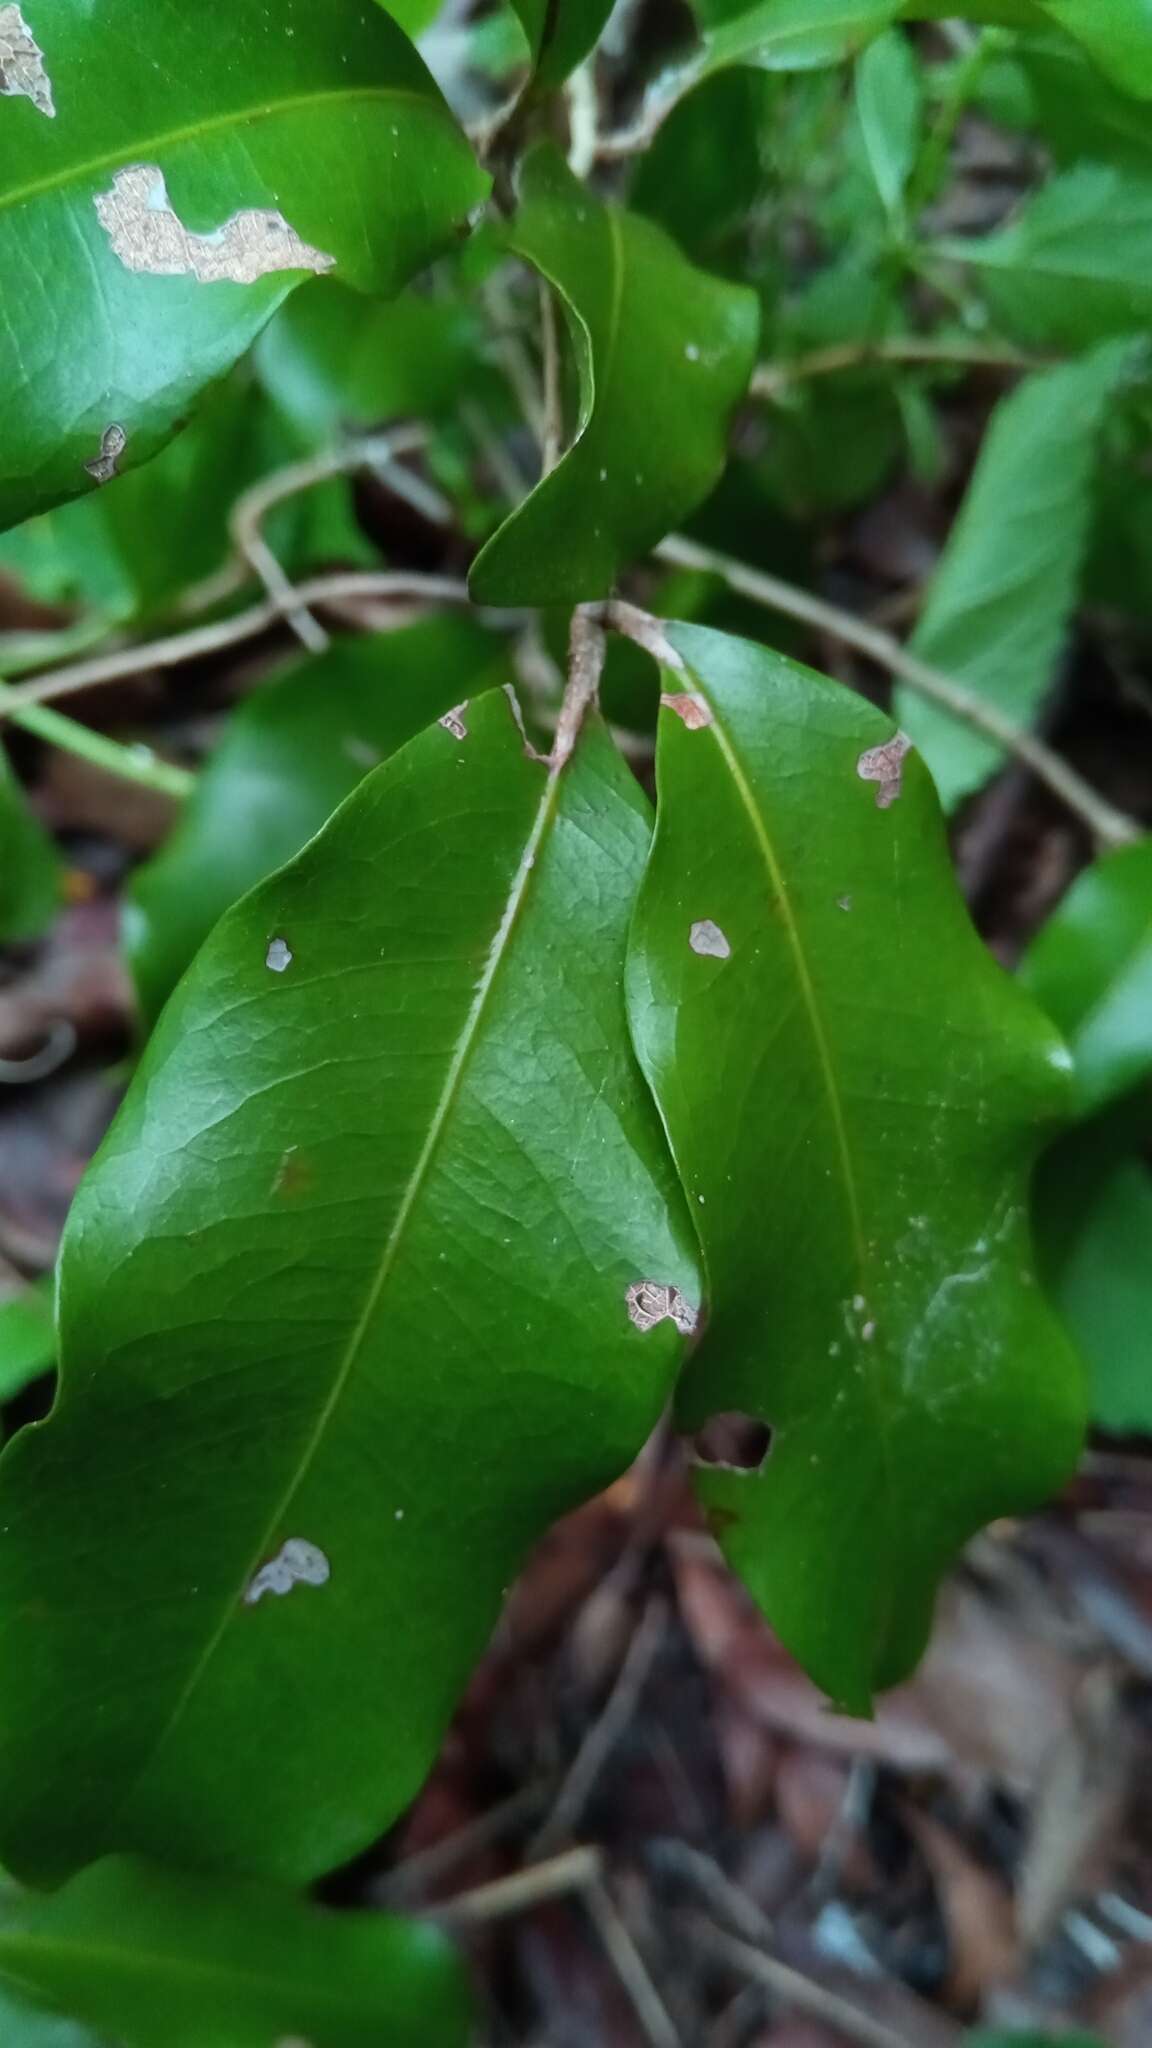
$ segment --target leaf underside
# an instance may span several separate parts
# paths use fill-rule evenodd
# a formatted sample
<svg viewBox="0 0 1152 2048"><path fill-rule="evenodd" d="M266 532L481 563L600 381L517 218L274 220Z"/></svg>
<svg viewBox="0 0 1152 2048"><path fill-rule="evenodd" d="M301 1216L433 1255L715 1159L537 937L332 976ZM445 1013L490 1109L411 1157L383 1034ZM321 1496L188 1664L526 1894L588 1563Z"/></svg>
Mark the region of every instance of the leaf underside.
<svg viewBox="0 0 1152 2048"><path fill-rule="evenodd" d="M1025 1182L1037 1144L1067 1100L1067 1056L1048 1023L983 950L957 894L929 776L913 753L902 759L886 720L856 696L762 648L697 628L673 626L664 689L681 702L660 714L658 828L632 935L627 988L634 1042L662 1113L704 1250L711 1321L680 1386L679 1413L688 1430L723 1412L755 1416L773 1431L763 1472L702 1471L697 1482L724 1549L789 1646L841 1707L866 1712L874 1689L901 1678L923 1648L937 1578L959 1545L985 1520L1042 1499L1075 1457L1083 1398L1076 1361L1032 1282Z"/></svg>

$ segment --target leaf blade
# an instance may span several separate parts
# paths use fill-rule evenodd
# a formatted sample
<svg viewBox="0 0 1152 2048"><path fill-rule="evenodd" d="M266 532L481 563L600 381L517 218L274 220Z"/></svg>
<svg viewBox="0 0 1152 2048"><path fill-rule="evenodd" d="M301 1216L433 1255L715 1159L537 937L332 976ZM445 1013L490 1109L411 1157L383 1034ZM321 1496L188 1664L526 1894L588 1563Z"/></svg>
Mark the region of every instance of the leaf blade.
<svg viewBox="0 0 1152 2048"><path fill-rule="evenodd" d="M1019 1269L1027 1264L1026 1169L1044 1127L1063 1105L1067 1059L1050 1028L982 951L956 894L925 770L898 754L900 794L880 809L859 770L891 728L859 699L761 648L697 628L671 627L667 692L690 692L711 715L687 725L669 708L661 715L658 830L634 922L627 981L633 1036L690 1199L708 1266L709 1324L682 1380L678 1407L688 1429L729 1410L755 1416L775 1432L763 1474L701 1472L697 1484L724 1548L783 1638L835 1700L858 1712L922 1650L936 1577L956 1547L1001 1502L1042 1492L1061 1476L1078 1440L1080 1397L1075 1361ZM698 943L699 920L715 925L728 950Z"/></svg>

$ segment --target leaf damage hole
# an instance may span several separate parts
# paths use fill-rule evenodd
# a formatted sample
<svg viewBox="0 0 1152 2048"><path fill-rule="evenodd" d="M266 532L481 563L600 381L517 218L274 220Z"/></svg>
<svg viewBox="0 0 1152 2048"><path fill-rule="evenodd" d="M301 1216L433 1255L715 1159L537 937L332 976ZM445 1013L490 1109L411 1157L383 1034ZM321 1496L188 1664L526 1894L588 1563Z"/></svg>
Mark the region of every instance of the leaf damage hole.
<svg viewBox="0 0 1152 2048"><path fill-rule="evenodd" d="M437 724L458 741L464 741L468 736L468 728L465 715L468 709L468 699L464 701L449 710L438 719Z"/></svg>
<svg viewBox="0 0 1152 2048"><path fill-rule="evenodd" d="M883 810L890 808L900 797L902 790L904 761L911 749L911 742L905 733L897 732L891 740L863 752L857 762L857 773L860 779L877 783L876 806Z"/></svg>
<svg viewBox="0 0 1152 2048"><path fill-rule="evenodd" d="M731 945L720 927L712 919L703 919L692 924L688 941L692 950L700 956L726 960L731 957Z"/></svg>
<svg viewBox="0 0 1152 2048"><path fill-rule="evenodd" d="M43 53L34 38L18 4L0 5L0 94L28 99L36 110L48 118L55 118L56 113L51 82L45 69Z"/></svg>
<svg viewBox="0 0 1152 2048"><path fill-rule="evenodd" d="M286 1540L279 1552L256 1572L244 1594L245 1605L256 1605L265 1593L283 1597L298 1583L317 1587L325 1585L330 1579L330 1564L323 1551L316 1545L304 1539L291 1538Z"/></svg>
<svg viewBox="0 0 1152 2048"><path fill-rule="evenodd" d="M689 731L703 730L712 725L714 716L710 706L704 701L689 693L668 694L661 694L660 704L678 716Z"/></svg>
<svg viewBox="0 0 1152 2048"><path fill-rule="evenodd" d="M334 268L335 258L306 244L276 209L250 209L237 212L217 230L206 234L193 233L184 226L170 204L163 172L155 165L133 165L116 172L111 189L94 197L95 211L116 256L130 272L168 276L191 276L203 284L222 282L250 284L266 276L288 270L306 270L322 274Z"/></svg>
<svg viewBox="0 0 1152 2048"><path fill-rule="evenodd" d="M764 1470L771 1450L772 1434L770 1427L758 1418L739 1411L728 1411L713 1415L691 1439L694 1462L699 1465L756 1475Z"/></svg>
<svg viewBox="0 0 1152 2048"><path fill-rule="evenodd" d="M266 965L269 970L278 974L284 973L291 964L294 956L286 941L281 937L274 937L269 943L266 955Z"/></svg>
<svg viewBox="0 0 1152 2048"><path fill-rule="evenodd" d="M630 1284L626 1292L626 1302L629 1319L640 1332L645 1334L666 1320L671 1321L683 1336L693 1336L699 1321L698 1312L676 1286L647 1279Z"/></svg>
<svg viewBox="0 0 1152 2048"><path fill-rule="evenodd" d="M127 436L123 426L113 422L104 430L98 455L84 463L84 470L101 486L114 479L119 473L119 461L127 446Z"/></svg>

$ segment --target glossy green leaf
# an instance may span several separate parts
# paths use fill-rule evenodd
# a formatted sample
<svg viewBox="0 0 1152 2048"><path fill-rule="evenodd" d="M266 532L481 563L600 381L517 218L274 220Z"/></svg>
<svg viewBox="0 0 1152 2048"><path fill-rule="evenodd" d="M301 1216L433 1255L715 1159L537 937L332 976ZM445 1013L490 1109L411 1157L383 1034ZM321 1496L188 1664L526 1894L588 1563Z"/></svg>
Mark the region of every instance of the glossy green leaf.
<svg viewBox="0 0 1152 2048"><path fill-rule="evenodd" d="M620 990L627 925L650 837L644 798L597 722L561 774L528 757L505 694L492 692L430 729L369 776L304 852L225 915L164 1013L115 1125L76 1197L60 1261L62 1398L47 1425L17 1435L0 1469L0 1854L18 1874L49 1881L113 1847L299 1880L363 1849L414 1794L526 1548L555 1517L605 1484L637 1453L667 1396L697 1283L688 1227L655 1115L630 1051Z"/></svg>
<svg viewBox="0 0 1152 2048"><path fill-rule="evenodd" d="M51 1284L24 1286L13 1292L6 1292L0 1282L0 1401L8 1401L55 1365L56 1344Z"/></svg>
<svg viewBox="0 0 1152 2048"><path fill-rule="evenodd" d="M1077 1109L1085 1117L1123 1098L1152 1076L1152 840L1145 840L1101 858L1081 874L1034 941L1021 966L1021 979L1053 1018L1071 1046L1074 1059Z"/></svg>
<svg viewBox="0 0 1152 2048"><path fill-rule="evenodd" d="M613 0L512 0L527 37L533 64L533 94L543 94L559 87L593 50L612 11Z"/></svg>
<svg viewBox="0 0 1152 2048"><path fill-rule="evenodd" d="M154 1018L216 921L242 894L298 852L369 770L475 689L494 662L494 640L464 618L436 617L399 631L337 643L327 653L304 659L257 689L230 719L223 740L200 777L169 841L133 878L125 927L128 956L145 1017Z"/></svg>
<svg viewBox="0 0 1152 2048"><path fill-rule="evenodd" d="M1056 678L1057 664L1077 600L1089 529L1100 432L1130 351L1125 344L1112 344L1088 357L1029 377L996 410L945 552L931 580L912 648L921 658L956 678L1022 727L1032 724ZM928 762L946 809L979 788L1003 762L997 745L906 686L896 693L897 716Z"/></svg>
<svg viewBox="0 0 1152 2048"><path fill-rule="evenodd" d="M861 57L856 70L856 108L870 168L883 204L890 216L900 217L906 186L917 158L921 136L923 97L920 67L908 37L895 30L872 43Z"/></svg>
<svg viewBox="0 0 1152 2048"><path fill-rule="evenodd" d="M9 1994L0 1983L0 2036L5 2048L117 2048L105 2037L99 2037L83 2026L30 2004L26 1999Z"/></svg>
<svg viewBox="0 0 1152 2048"><path fill-rule="evenodd" d="M1146 332L1152 324L1152 178L1090 163L1054 179L1001 230L987 238L953 239L938 245L941 252L976 267L996 315L1010 333L1029 343L1079 348L1114 335Z"/></svg>
<svg viewBox="0 0 1152 2048"><path fill-rule="evenodd" d="M709 266L723 264L726 241L747 229L749 214L768 189L765 147L782 81L747 68L732 68L709 77L676 104L637 163L629 198L630 206L665 229L693 261Z"/></svg>
<svg viewBox="0 0 1152 2048"><path fill-rule="evenodd" d="M130 1858L112 1858L90 1867L54 1897L0 1897L0 1979L113 2036L127 2048L260 2048L306 2040L311 2048L453 2048L464 2048L469 2033L469 2003L460 1962L438 1929L369 1912L326 1912L267 1885L201 1878Z"/></svg>
<svg viewBox="0 0 1152 2048"><path fill-rule="evenodd" d="M1152 128L1147 105L1105 78L1081 48L1054 34L1022 42L998 65L989 68L988 83L994 88L998 80L1017 83L1025 111L1008 125L1028 126L1043 137L1044 145L1062 167L1085 158L1114 164L1142 176L1152 175ZM995 103L989 98L988 109L996 117Z"/></svg>
<svg viewBox="0 0 1152 2048"><path fill-rule="evenodd" d="M53 844L31 811L12 771L5 752L0 744L0 943L37 936L51 921L58 901L59 886L57 862Z"/></svg>
<svg viewBox="0 0 1152 2048"><path fill-rule="evenodd" d="M1044 13L1085 46L1100 68L1128 93L1152 99L1152 0L1042 0Z"/></svg>
<svg viewBox="0 0 1152 2048"><path fill-rule="evenodd" d="M634 1042L660 1107L705 1252L709 1320L680 1388L680 1420L694 1430L716 1413L752 1414L772 1427L771 1451L761 1474L708 1469L697 1480L721 1544L789 1647L840 1706L867 1712L874 1688L896 1682L922 1652L939 1573L985 1519L1038 1502L1062 1478L1077 1452L1083 1395L1076 1362L1032 1281L1026 1196L1032 1154L1066 1104L1068 1056L1050 1024L982 948L956 889L929 774L880 713L845 689L755 644L676 625L658 748L658 829L634 924L627 987Z"/></svg>
<svg viewBox="0 0 1152 2048"><path fill-rule="evenodd" d="M1152 1174L1145 1159L1132 1153L1133 1136L1127 1110L1118 1117L1102 1118L1064 1138L1045 1155L1037 1176L1034 1204L1039 1264L1047 1287L1088 1367L1091 1415L1098 1426L1116 1433L1152 1432Z"/></svg>
<svg viewBox="0 0 1152 2048"><path fill-rule="evenodd" d="M235 361L290 290L319 270L365 291L392 292L449 243L486 183L415 51L383 11L354 0L278 0L230 0L207 9L174 0L151 0L145 21L135 0L107 0L97 9L69 0L30 0L19 86L0 105L0 244L6 287L0 377L6 400L6 430L0 455L0 526L97 487L99 478L138 465L169 440L200 393Z"/></svg>
<svg viewBox="0 0 1152 2048"><path fill-rule="evenodd" d="M620 571L656 542L706 495L724 468L728 418L749 383L758 343L759 317L755 294L697 271L653 224L599 201L572 174L550 143L532 149L522 166L519 210L510 232L512 246L556 288L568 317L581 390L577 434L568 452L489 541L473 566L470 583L476 601L495 604L560 604L606 596Z"/></svg>
<svg viewBox="0 0 1152 2048"><path fill-rule="evenodd" d="M901 0L761 0L761 4L723 21L706 36L705 62L709 70L736 63L751 64L769 70L800 70L830 65L856 54L892 23L901 11Z"/></svg>

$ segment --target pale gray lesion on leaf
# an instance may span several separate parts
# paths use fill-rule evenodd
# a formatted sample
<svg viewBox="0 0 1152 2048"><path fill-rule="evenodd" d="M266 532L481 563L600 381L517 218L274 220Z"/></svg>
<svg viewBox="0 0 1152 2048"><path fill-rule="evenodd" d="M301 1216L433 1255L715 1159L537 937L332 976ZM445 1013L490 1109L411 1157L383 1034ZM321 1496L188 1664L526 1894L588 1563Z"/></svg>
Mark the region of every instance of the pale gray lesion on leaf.
<svg viewBox="0 0 1152 2048"><path fill-rule="evenodd" d="M0 94L26 98L44 117L55 118L56 113L52 85L45 68L43 53L32 34L18 4L0 4Z"/></svg>
<svg viewBox="0 0 1152 2048"><path fill-rule="evenodd" d="M913 744L903 732L897 732L891 740L864 751L857 760L857 773L860 779L877 783L876 806L881 809L888 809L898 800L902 791L904 762Z"/></svg>
<svg viewBox="0 0 1152 2048"><path fill-rule="evenodd" d="M265 958L265 964L270 971L279 974L284 973L291 964L294 956L290 947L282 937L274 937L269 943Z"/></svg>
<svg viewBox="0 0 1152 2048"><path fill-rule="evenodd" d="M119 474L119 461L127 445L127 436L123 426L112 422L104 431L98 455L84 463L84 470L100 485L107 484Z"/></svg>
<svg viewBox="0 0 1152 2048"><path fill-rule="evenodd" d="M712 919L703 919L695 922L690 928L689 941L692 951L701 956L725 960L730 959L732 950L729 940L719 926Z"/></svg>
<svg viewBox="0 0 1152 2048"><path fill-rule="evenodd" d="M203 284L222 282L250 284L268 275L296 269L322 274L334 268L336 258L307 244L276 209L251 209L238 212L217 230L206 234L193 233L184 226L170 204L163 172L155 165L133 165L116 172L110 191L94 195L95 210L115 255L130 272L167 276L191 276Z"/></svg>
<svg viewBox="0 0 1152 2048"><path fill-rule="evenodd" d="M255 1573L244 1594L244 1604L256 1605L266 1592L278 1596L287 1595L297 1583L318 1587L325 1585L330 1577L330 1564L324 1553L317 1545L299 1537L286 1540L279 1552Z"/></svg>
<svg viewBox="0 0 1152 2048"><path fill-rule="evenodd" d="M460 742L468 738L468 728L465 715L468 709L468 699L448 710L436 722L454 738Z"/></svg>
<svg viewBox="0 0 1152 2048"><path fill-rule="evenodd" d="M668 709L681 719L686 728L691 731L706 729L714 723L714 715L710 706L703 700L689 693L664 693L660 699L661 706Z"/></svg>
<svg viewBox="0 0 1152 2048"><path fill-rule="evenodd" d="M698 1312L687 1300L680 1290L673 1285L646 1279L631 1284L626 1291L626 1303L629 1319L638 1330L645 1334L664 1321L671 1321L683 1336L692 1336L697 1328Z"/></svg>

